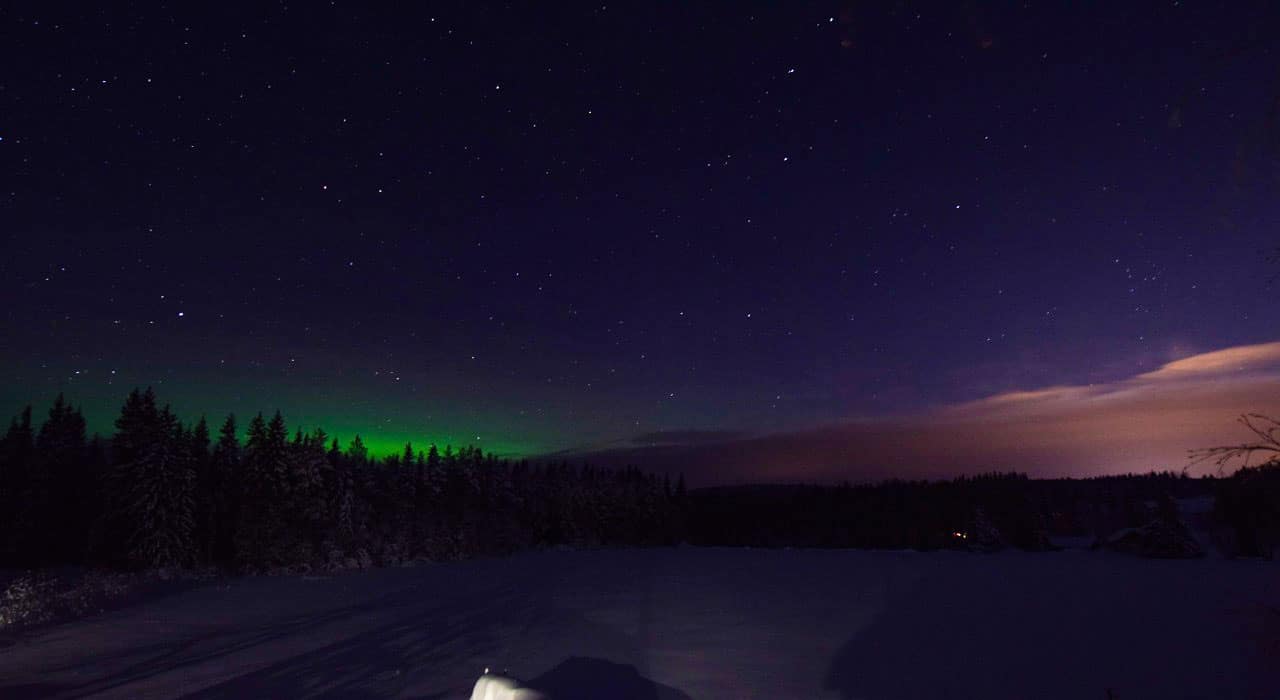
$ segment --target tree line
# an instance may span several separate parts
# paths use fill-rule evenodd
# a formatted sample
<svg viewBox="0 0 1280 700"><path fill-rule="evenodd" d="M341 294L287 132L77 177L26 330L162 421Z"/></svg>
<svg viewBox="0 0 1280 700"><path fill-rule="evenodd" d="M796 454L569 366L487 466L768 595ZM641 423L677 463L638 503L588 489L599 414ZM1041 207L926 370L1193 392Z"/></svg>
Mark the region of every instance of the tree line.
<svg viewBox="0 0 1280 700"><path fill-rule="evenodd" d="M994 473L945 481L890 481L872 484L709 487L686 493L682 476L674 482L631 468L618 470L502 459L472 447L417 450L408 444L398 456L374 457L357 435L345 448L321 430L289 432L281 414L253 416L242 433L235 416L226 416L214 434L204 419L186 425L148 389L129 393L110 437L87 436L84 415L59 396L38 428L29 407L13 419L0 444L0 567L84 564L122 568L213 566L234 571L345 569L424 559L444 560L554 546L646 546L688 542L699 545L941 549L1050 549L1049 535L1096 538L1152 521L1160 503L1176 497L1213 496L1214 537L1225 551L1245 556L1273 556L1280 544L1280 462L1245 468L1228 477L1194 479L1171 472L1078 479L1030 479L1019 473Z"/></svg>
<svg viewBox="0 0 1280 700"><path fill-rule="evenodd" d="M1050 536L1097 540L1122 529L1139 527L1153 520L1162 500L1215 495L1223 479L1191 478L1184 473L1161 472L1080 479L1029 479L1025 474L995 472L943 481L887 481L871 484L730 486L696 490L691 495L687 536L691 543L741 546L935 550L940 549L990 550L1005 547L1034 551L1054 549Z"/></svg>
<svg viewBox="0 0 1280 700"><path fill-rule="evenodd" d="M213 434L204 418L185 424L166 406L159 405L152 389L130 392L109 438L87 437L84 415L59 396L37 430L30 406L13 419L0 445L0 567L87 564L125 568L211 566L250 571L356 568L421 559L451 559L551 546L650 545L673 543L682 538L684 483L630 469L606 470L564 463L539 465L504 459L472 447L417 450L409 443L399 455L376 458L357 436L344 448L322 430L289 432L281 414L251 417L242 439L236 416L228 415Z"/></svg>

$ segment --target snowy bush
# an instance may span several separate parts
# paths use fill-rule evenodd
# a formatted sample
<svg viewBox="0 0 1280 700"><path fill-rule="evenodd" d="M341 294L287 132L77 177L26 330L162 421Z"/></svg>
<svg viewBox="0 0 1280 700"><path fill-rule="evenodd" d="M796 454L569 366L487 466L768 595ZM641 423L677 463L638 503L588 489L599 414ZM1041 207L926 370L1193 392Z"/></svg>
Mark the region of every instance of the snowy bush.
<svg viewBox="0 0 1280 700"><path fill-rule="evenodd" d="M51 582L31 575L24 575L10 583L0 597L0 630L44 622L51 616L49 601L51 597Z"/></svg>
<svg viewBox="0 0 1280 700"><path fill-rule="evenodd" d="M28 627L60 619L82 616L101 609L112 601L116 601L135 591L143 582L169 580L158 573L141 574L90 571L82 573L58 575L48 572L26 572L9 582L0 596L0 630Z"/></svg>

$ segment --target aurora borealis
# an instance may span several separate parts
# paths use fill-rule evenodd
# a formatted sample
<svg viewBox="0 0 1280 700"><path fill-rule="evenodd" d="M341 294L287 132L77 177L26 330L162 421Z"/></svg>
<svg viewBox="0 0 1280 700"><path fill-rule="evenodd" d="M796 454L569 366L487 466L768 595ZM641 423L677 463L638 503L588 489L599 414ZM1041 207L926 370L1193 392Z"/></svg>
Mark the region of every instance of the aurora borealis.
<svg viewBox="0 0 1280 700"><path fill-rule="evenodd" d="M185 419L282 410L291 428L320 428L347 441L357 432L375 452L397 452L405 443L472 444L508 456L572 454L698 471L701 482L856 478L872 474L924 473L874 425L919 435L940 416L983 409L963 430L969 458L944 463L961 472L993 463L1057 475L1162 466L1199 440L1229 435L1235 413L1260 409L1277 370L1268 349L1280 336L1275 290L1277 231L1274 102L1275 47L1257 32L1278 18L1269 3L1134 3L1081 14L1071 2L994 9L915 3L822 3L512 7L475 2L392 9L339 2L321 7L5 7L6 43L24 68L0 79L0 409L11 415L31 401L39 412L60 392L84 408L91 429L106 433L129 388L149 385ZM986 410L1001 398L1047 396L1078 402L1043 425L1057 437L1016 450L1019 432ZM1195 382L1152 383L1148 374L1223 351L1253 358L1239 372L1197 371ZM1173 412L1204 428L1160 437L1116 442L1112 430L1145 435ZM1081 433L1076 410L1115 420ZM1125 411L1094 410L1119 395L1132 398ZM1066 440L1076 461L1044 457Z"/></svg>

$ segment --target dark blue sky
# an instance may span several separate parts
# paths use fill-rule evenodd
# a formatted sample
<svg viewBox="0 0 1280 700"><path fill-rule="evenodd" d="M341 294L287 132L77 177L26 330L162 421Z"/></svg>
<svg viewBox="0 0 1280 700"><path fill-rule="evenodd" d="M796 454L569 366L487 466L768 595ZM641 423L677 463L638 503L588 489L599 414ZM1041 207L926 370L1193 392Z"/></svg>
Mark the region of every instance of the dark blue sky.
<svg viewBox="0 0 1280 700"><path fill-rule="evenodd" d="M334 431L464 441L522 453L612 444L655 431L794 429L915 412L1014 390L1117 381L1196 353L1275 340L1280 319L1264 256L1277 242L1277 11L1268 3L807 3L458 5L385 9L341 1L322 6L251 3L204 12L181 4L60 10L33 3L0 9L7 71L0 79L1 393L7 410L66 391L102 429L133 384L151 384L184 415L274 409Z"/></svg>

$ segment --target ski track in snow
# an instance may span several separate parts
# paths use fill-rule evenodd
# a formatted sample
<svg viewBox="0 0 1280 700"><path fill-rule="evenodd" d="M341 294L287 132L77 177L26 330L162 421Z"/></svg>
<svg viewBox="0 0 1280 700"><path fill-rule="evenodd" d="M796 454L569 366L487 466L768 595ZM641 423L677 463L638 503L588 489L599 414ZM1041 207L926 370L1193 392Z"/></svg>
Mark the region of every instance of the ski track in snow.
<svg viewBox="0 0 1280 700"><path fill-rule="evenodd" d="M161 698L349 697L354 698L464 698L486 667L559 693L554 698L594 697L662 699L767 698L903 699L964 698L1113 698L1275 698L1280 679L1280 563L1219 560L1161 561L1090 552L972 554L817 550L683 549L532 552L509 557L328 576L236 578L102 615L36 631L0 648L0 698L50 697Z"/></svg>

